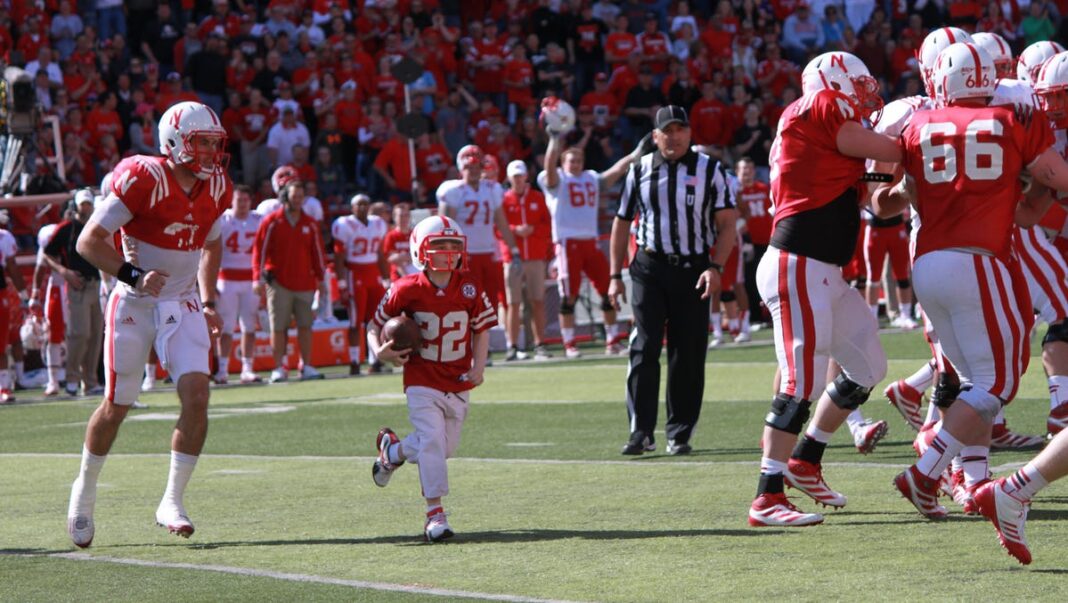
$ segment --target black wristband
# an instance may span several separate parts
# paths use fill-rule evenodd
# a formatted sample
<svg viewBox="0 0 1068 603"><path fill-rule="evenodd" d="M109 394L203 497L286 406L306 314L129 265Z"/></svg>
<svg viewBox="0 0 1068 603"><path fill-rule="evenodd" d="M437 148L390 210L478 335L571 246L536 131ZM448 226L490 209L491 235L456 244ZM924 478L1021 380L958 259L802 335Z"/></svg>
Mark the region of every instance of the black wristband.
<svg viewBox="0 0 1068 603"><path fill-rule="evenodd" d="M212 301L207 301L202 303L202 306L207 309L215 309L216 307L216 302Z"/></svg>
<svg viewBox="0 0 1068 603"><path fill-rule="evenodd" d="M614 273L610 275L610 279L613 280L623 280L622 274L620 273Z"/></svg>
<svg viewBox="0 0 1068 603"><path fill-rule="evenodd" d="M127 284L132 287L136 288L139 279L145 272L144 270L128 262L124 262L116 274L117 279L122 282Z"/></svg>
<svg viewBox="0 0 1068 603"><path fill-rule="evenodd" d="M710 262L709 264L709 268L715 270L722 275L723 271L723 266L719 264L714 262Z"/></svg>

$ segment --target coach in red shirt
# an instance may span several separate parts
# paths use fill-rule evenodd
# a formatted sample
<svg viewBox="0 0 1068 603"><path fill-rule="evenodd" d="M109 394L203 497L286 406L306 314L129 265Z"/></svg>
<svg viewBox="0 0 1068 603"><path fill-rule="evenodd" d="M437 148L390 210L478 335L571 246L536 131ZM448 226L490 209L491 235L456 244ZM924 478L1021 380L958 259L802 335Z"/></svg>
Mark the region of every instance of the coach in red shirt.
<svg viewBox="0 0 1068 603"><path fill-rule="evenodd" d="M315 293L324 276L326 263L317 223L303 212L304 186L300 180L292 180L278 193L282 207L265 217L258 228L253 250L253 277L258 292L266 286L267 304L271 330L271 341L276 365L270 380L274 383L288 380L288 370L284 359L288 340L287 331L291 319L296 319L297 339L303 366L301 380L321 379L322 375L311 365L312 326L314 318L312 304Z"/></svg>
<svg viewBox="0 0 1068 603"><path fill-rule="evenodd" d="M520 254L521 263L513 265L511 252L502 245L506 288L507 311L506 316L506 338L508 342L508 353L506 360L522 359L517 344L522 317L519 304L523 299L523 288L525 284L532 315L535 359L547 359L551 356L543 344L546 319L544 303L546 264L550 256L551 242L551 219L543 194L530 186L527 165L519 159L509 163L506 171L511 187L503 196L502 207Z"/></svg>

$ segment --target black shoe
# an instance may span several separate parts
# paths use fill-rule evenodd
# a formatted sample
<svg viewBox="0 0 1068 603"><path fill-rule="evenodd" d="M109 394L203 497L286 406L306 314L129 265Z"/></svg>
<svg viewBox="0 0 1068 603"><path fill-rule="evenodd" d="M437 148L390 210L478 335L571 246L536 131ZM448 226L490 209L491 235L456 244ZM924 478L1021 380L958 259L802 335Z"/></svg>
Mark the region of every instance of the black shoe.
<svg viewBox="0 0 1068 603"><path fill-rule="evenodd" d="M621 450L621 454L631 456L637 456L642 454L645 452L653 452L656 448L654 439L650 437L643 437L639 439L632 438Z"/></svg>
<svg viewBox="0 0 1068 603"><path fill-rule="evenodd" d="M376 360L376 361L371 364L368 370L369 374L381 374L387 372L382 362Z"/></svg>
<svg viewBox="0 0 1068 603"><path fill-rule="evenodd" d="M513 346L508 349L507 354L505 358L505 362L510 362L515 361L519 359L519 352L517 347Z"/></svg>
<svg viewBox="0 0 1068 603"><path fill-rule="evenodd" d="M687 442L676 442L672 440L669 440L666 450L669 455L679 456L684 455L688 455L692 452L692 448Z"/></svg>
<svg viewBox="0 0 1068 603"><path fill-rule="evenodd" d="M351 362L349 369L349 376L359 376L361 371L360 370L360 364L356 362Z"/></svg>

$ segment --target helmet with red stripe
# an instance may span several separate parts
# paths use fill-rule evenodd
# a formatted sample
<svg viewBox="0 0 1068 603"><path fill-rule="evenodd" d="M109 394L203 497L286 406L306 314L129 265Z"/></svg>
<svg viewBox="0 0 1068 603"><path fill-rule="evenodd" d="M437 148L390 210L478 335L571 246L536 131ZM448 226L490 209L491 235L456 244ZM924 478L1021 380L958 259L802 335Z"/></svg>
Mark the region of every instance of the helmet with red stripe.
<svg viewBox="0 0 1068 603"><path fill-rule="evenodd" d="M802 73L802 86L805 94L825 89L837 90L852 98L860 108L866 111L865 116L883 107L883 101L879 94L879 85L861 59L849 53L843 52L829 52L820 55L810 61Z"/></svg>
<svg viewBox="0 0 1068 603"><path fill-rule="evenodd" d="M466 238L457 222L448 217L439 215L428 217L419 222L412 230L409 241L409 249L413 265L420 270L430 269L444 271L465 270L467 265ZM450 241L459 243L459 249L439 249L434 243L439 241Z"/></svg>
<svg viewBox="0 0 1068 603"><path fill-rule="evenodd" d="M1017 78L1033 85L1037 80L1039 69L1046 60L1066 50L1061 44L1051 41L1040 41L1027 46L1019 56L1017 67Z"/></svg>
<svg viewBox="0 0 1068 603"><path fill-rule="evenodd" d="M225 153L227 134L218 117L212 109L202 103L188 101L174 104L164 112L159 121L158 132L160 143L160 152L176 164L191 170L199 179L208 179L216 170L225 169L229 156Z"/></svg>
<svg viewBox="0 0 1068 603"><path fill-rule="evenodd" d="M993 59L983 48L971 43L954 43L939 54L932 74L935 90L935 99L945 104L964 99L988 98L993 96L996 84L996 76Z"/></svg>
<svg viewBox="0 0 1068 603"><path fill-rule="evenodd" d="M1034 90L1037 96L1041 107L1053 122L1055 129L1068 129L1068 52L1060 52L1044 62L1041 66L1037 79L1034 84Z"/></svg>
<svg viewBox="0 0 1068 603"><path fill-rule="evenodd" d="M926 36L917 53L917 59L920 65L921 73L926 93L931 98L935 98L934 83L932 77L933 71L939 55L943 50L955 43L969 43L973 41L970 35L963 30L955 27L943 27L933 31Z"/></svg>
<svg viewBox="0 0 1068 603"><path fill-rule="evenodd" d="M1011 47L1005 39L997 33L989 32L979 32L972 35L973 43L987 51L994 60L996 75L999 79L1014 79L1016 74L1014 66L1014 60Z"/></svg>
<svg viewBox="0 0 1068 603"><path fill-rule="evenodd" d="M283 165L275 170L271 177L271 183L273 191L276 195L280 194L281 190L291 181L300 179L300 175L296 168L289 165Z"/></svg>
<svg viewBox="0 0 1068 603"><path fill-rule="evenodd" d="M481 169L482 167L484 154L480 147L473 145L466 145L459 150L456 160L458 169L462 171L466 168L477 166Z"/></svg>

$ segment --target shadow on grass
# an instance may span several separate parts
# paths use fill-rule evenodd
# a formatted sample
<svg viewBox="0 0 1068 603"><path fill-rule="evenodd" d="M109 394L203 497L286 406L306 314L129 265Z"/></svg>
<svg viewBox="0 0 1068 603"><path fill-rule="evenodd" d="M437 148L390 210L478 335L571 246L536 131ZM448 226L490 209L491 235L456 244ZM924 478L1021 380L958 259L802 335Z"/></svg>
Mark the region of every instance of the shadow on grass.
<svg viewBox="0 0 1068 603"><path fill-rule="evenodd" d="M506 544L574 539L597 541L636 540L662 538L718 537L754 537L790 533L792 530L724 529L651 530L610 530L602 531L580 530L519 529L495 531L461 532L447 542L455 544ZM189 544L177 543L166 545L201 550L209 550L236 547L300 546L394 544L404 546L424 545L422 536L398 535L359 538L317 538L285 540L232 541ZM144 544L116 545L116 549L126 546L140 547Z"/></svg>
<svg viewBox="0 0 1068 603"><path fill-rule="evenodd" d="M72 552L74 550L72 549L51 550L38 548L7 548L3 549L0 549L0 556L6 555L15 556L46 556L55 554L68 553Z"/></svg>
<svg viewBox="0 0 1068 603"><path fill-rule="evenodd" d="M1068 509L1057 509L1033 508L1028 512L1027 519L1030 521L1063 520L1068 519Z"/></svg>

